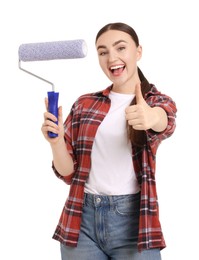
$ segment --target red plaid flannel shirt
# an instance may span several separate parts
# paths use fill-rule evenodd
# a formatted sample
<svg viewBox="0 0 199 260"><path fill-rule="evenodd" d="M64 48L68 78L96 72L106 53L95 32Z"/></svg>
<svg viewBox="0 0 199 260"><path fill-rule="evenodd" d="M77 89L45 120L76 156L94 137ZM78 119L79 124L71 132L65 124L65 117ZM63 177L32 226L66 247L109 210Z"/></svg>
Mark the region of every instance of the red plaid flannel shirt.
<svg viewBox="0 0 199 260"><path fill-rule="evenodd" d="M56 175L65 182L70 185L70 191L62 212L60 219L54 234L53 238L68 246L77 246L81 222L84 192L84 186L89 174L91 165L91 152L93 143L97 129L110 108L110 100L108 97L111 87L109 87L104 90L99 92L83 95L77 99L73 105L69 114L64 124L66 145L73 159L75 168L74 172L68 176L62 177L52 165L53 169ZM151 107L156 106L162 107L166 112L168 116L168 127L162 132L158 133L151 130L147 130L147 144L142 148L137 148L133 147L132 156L132 162L134 166L137 178L141 188L141 193L140 216L139 226L138 249L161 248L166 247L159 219L159 215L155 177L156 152L161 141L171 136L175 129L176 106L174 100L158 91L153 84L151 89L145 96L145 100Z"/></svg>

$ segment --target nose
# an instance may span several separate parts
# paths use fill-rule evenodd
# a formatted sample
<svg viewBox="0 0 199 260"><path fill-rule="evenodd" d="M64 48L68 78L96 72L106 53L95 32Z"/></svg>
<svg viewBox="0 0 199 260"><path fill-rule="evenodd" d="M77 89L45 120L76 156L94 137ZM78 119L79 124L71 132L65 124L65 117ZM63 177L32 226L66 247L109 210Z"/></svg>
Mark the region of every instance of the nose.
<svg viewBox="0 0 199 260"><path fill-rule="evenodd" d="M112 62L116 60L117 58L117 56L115 52L113 51L109 51L109 57L108 55L109 61L110 62Z"/></svg>

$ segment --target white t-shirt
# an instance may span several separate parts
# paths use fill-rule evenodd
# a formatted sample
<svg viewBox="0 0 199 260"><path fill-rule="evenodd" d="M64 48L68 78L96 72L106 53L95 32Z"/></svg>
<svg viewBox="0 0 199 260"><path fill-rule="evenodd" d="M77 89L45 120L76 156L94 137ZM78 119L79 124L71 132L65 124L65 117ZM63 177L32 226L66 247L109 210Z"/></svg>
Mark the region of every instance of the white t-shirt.
<svg viewBox="0 0 199 260"><path fill-rule="evenodd" d="M107 195L123 195L136 193L140 190L137 181L134 170L132 158L132 152L131 143L127 136L127 122L125 118L125 108L128 107L134 96L133 94L122 94L111 91L109 97L111 100L111 106L108 113L98 128L92 148L91 161L92 162L89 177L85 185L85 192L94 194Z"/></svg>

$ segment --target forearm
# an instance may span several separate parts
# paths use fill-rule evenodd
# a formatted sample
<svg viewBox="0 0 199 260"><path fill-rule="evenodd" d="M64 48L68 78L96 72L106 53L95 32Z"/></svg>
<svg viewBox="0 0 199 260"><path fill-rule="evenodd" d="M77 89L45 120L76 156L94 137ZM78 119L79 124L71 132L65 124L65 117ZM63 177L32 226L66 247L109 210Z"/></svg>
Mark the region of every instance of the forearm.
<svg viewBox="0 0 199 260"><path fill-rule="evenodd" d="M57 143L53 144L53 143L50 144L51 146L53 158L53 162L55 167L59 174L63 176L67 176L71 174L74 170L74 164L72 158L67 149L66 146L64 139L60 139Z"/></svg>
<svg viewBox="0 0 199 260"><path fill-rule="evenodd" d="M161 132L165 130L167 126L168 122L167 114L166 113L164 109L160 107L154 107L152 108L154 115L155 119L156 117L155 124L150 128L153 130L157 132Z"/></svg>

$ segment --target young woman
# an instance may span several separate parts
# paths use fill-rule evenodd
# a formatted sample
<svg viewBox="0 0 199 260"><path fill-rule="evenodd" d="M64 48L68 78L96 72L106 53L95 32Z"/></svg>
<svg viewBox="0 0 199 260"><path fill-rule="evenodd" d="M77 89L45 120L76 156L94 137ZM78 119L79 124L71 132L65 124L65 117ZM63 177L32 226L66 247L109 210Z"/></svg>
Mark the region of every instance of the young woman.
<svg viewBox="0 0 199 260"><path fill-rule="evenodd" d="M101 68L107 77L111 80L112 84L105 89L95 93L91 93L80 96L74 103L69 114L63 124L62 109L59 106L58 126L55 122L57 118L48 112L44 112L44 122L42 126L43 134L51 146L53 157L53 170L58 177L70 185L70 190L53 238L60 241L62 260L104 260L110 259L119 260L123 259L130 260L157 260L161 259L160 251L165 247L165 243L159 219L155 177L156 153L158 147L162 140L171 136L175 129L176 106L174 100L158 91L154 85L149 83L137 65L142 56L142 50L136 33L129 25L122 23L112 23L104 26L98 33L96 37L96 48ZM57 138L48 138L48 131L59 134ZM49 102L46 98L46 108Z"/></svg>

